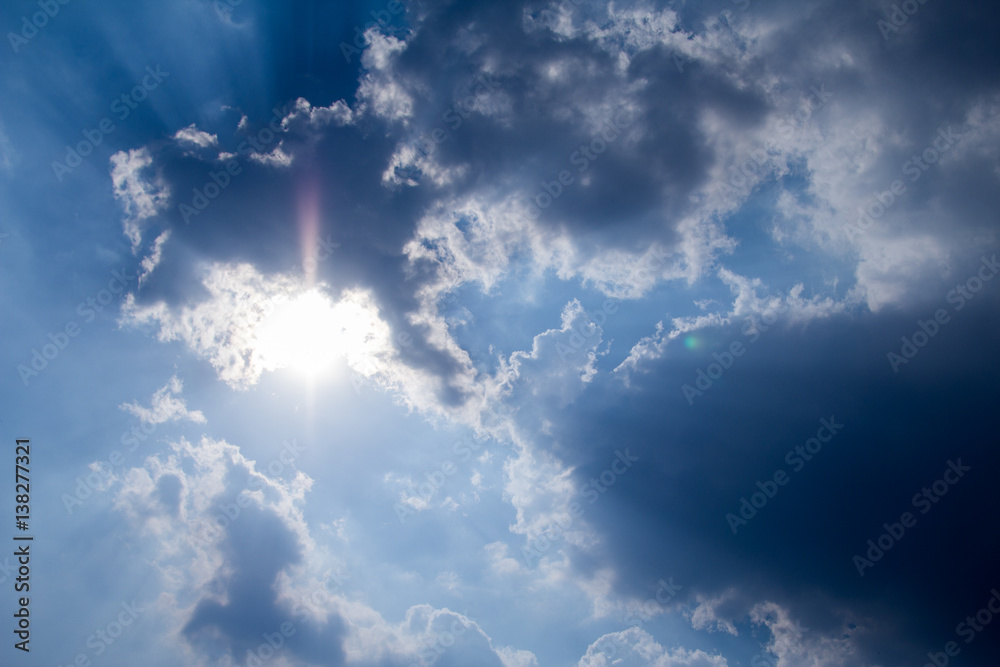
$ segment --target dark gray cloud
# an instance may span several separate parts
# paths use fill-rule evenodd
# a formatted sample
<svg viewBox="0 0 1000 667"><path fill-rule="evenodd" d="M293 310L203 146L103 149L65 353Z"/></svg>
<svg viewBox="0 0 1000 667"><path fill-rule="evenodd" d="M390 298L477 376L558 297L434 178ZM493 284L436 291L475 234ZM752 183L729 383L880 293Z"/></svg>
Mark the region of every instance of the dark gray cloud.
<svg viewBox="0 0 1000 667"><path fill-rule="evenodd" d="M274 649L276 645L311 663L334 666L344 664L344 654L341 644L343 624L336 615L321 626L304 614L295 615L278 604L275 586L278 573L301 561L302 555L298 538L273 511L249 506L227 531L223 548L227 569L208 589L216 591L223 601L207 598L199 602L183 630L184 636L211 654L219 650L243 660L250 651L259 659L271 656L266 649L261 651L261 645Z"/></svg>
<svg viewBox="0 0 1000 667"><path fill-rule="evenodd" d="M623 589L642 596L650 584L667 575L687 585L676 601L690 603L694 593L720 594L735 588L739 619L757 602L767 599L788 605L806 627L835 633L842 622L852 622L870 633L860 638L864 659L889 664L914 664L927 652L955 639L955 624L981 608L994 585L992 565L1000 548L989 527L998 505L992 491L997 463L990 405L999 390L992 369L996 367L997 295L989 295L959 313L896 375L885 355L900 346L899 335L911 336L928 310L912 310L885 317L840 318L803 329L777 324L755 343L690 407L680 390L734 341L748 342L738 326L718 330L695 356L679 347L624 394L616 385L594 387L558 425L554 437L574 444L559 453L579 467L574 479L582 486L603 470L615 450L627 446L643 460L587 511L606 544L599 555L576 560L583 570L600 567L608 558L623 575ZM862 578L852 560L908 510L918 521ZM726 519L780 470L791 478L750 520L733 534ZM953 460L973 468L922 515L929 502L913 505L912 497L941 478ZM817 433L821 419L833 419L844 426L809 462L793 451ZM988 630L962 653L983 660L996 651L997 634Z"/></svg>

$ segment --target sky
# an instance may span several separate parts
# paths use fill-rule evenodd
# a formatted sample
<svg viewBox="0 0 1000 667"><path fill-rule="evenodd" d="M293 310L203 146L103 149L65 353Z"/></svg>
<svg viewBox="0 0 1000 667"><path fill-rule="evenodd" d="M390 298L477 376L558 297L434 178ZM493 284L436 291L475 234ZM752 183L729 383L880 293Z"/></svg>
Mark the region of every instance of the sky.
<svg viewBox="0 0 1000 667"><path fill-rule="evenodd" d="M1000 549L996 404L1000 395L998 206L1000 198L1000 7L963 0L450 1L180 0L159 3L15 0L0 7L0 333L0 467L25 465L30 491L4 472L0 567L1 665L477 667L800 667L993 666L1000 651Z"/></svg>

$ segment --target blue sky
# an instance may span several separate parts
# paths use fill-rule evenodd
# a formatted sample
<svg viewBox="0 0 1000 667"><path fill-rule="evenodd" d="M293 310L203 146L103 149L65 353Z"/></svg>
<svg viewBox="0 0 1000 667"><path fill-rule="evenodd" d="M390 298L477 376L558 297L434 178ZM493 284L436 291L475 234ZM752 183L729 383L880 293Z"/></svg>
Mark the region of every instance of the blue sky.
<svg viewBox="0 0 1000 667"><path fill-rule="evenodd" d="M882 667L931 664L992 665L1000 648L995 421L1000 326L996 220L1000 177L1000 12L984 3L857 0L670 2L398 2L346 3L182 0L158 4L15 1L1 8L4 95L0 97L1 430L13 468L15 438L31 439L31 653L17 650L9 621L0 664L365 666ZM0 561L3 609L16 610L14 556ZM3 486L13 535L14 488Z"/></svg>

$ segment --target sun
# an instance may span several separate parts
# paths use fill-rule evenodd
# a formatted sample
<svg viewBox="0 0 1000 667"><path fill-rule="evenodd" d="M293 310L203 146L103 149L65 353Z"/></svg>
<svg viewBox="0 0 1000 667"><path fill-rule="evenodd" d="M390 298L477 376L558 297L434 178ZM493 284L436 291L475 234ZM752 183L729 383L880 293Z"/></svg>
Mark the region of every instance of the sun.
<svg viewBox="0 0 1000 667"><path fill-rule="evenodd" d="M330 300L315 288L294 297L280 300L259 327L256 351L267 368L285 368L310 378L316 378L329 370L343 353L345 323L340 321L336 307Z"/></svg>

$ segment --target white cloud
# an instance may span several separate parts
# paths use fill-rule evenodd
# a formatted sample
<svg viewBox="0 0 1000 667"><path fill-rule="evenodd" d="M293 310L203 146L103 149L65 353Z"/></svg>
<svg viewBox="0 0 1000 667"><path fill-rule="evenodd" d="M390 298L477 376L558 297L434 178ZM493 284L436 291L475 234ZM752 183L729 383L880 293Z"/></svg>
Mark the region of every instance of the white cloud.
<svg viewBox="0 0 1000 667"><path fill-rule="evenodd" d="M880 235L877 239L873 238L864 244L859 253L859 261L856 271L858 282L851 290L850 297L867 304L872 311L877 311L886 306L903 302L910 296L913 284L920 284L924 276L945 273L950 263L949 251L934 237L923 235L912 235L905 237Z"/></svg>
<svg viewBox="0 0 1000 667"><path fill-rule="evenodd" d="M198 129L194 123L176 132L173 137L179 144L199 148L207 148L216 146L218 143L218 139L217 135L208 133Z"/></svg>
<svg viewBox="0 0 1000 667"><path fill-rule="evenodd" d="M592 380L597 372L595 365L602 336L602 330L590 317L578 300L574 299L565 306L561 316L561 328L549 330L534 336L531 352L513 352L497 373L498 381L505 385L515 386L521 402L555 399L559 408L563 408L574 400Z"/></svg>
<svg viewBox="0 0 1000 667"><path fill-rule="evenodd" d="M672 318L670 330L665 327L663 320L657 323L654 333L641 339L633 346L628 355L613 371L628 385L631 374L644 371L649 363L664 356L670 343L684 334L705 328L729 325L754 315L767 315L789 322L799 322L830 317L836 314L846 312L857 302L854 296L841 300L815 295L809 298L802 296L806 288L801 283L794 286L785 294L758 296L759 291L767 291L766 284L759 278L748 278L721 267L717 272L718 277L733 292L733 300L729 309L706 313L701 315ZM746 332L753 333L752 327Z"/></svg>
<svg viewBox="0 0 1000 667"><path fill-rule="evenodd" d="M593 543L592 531L584 526L581 519L572 517L569 507L576 495L576 489L572 477L573 470L549 454L534 450L524 443L516 447L516 454L506 460L504 466L505 478L504 497L516 510L516 521L508 527L512 533L525 536L529 549L541 545L537 550L542 554L539 560L553 559L560 554L559 546L563 541L585 547Z"/></svg>
<svg viewBox="0 0 1000 667"><path fill-rule="evenodd" d="M506 667L537 667L537 660L531 652L497 645L475 620L446 608L439 609L426 604L419 604L409 608L400 624L389 624L376 614L363 612L358 605L342 608L342 613L350 620L351 626L345 645L348 663L369 664L387 664L392 658L414 660L424 665L447 659L449 663L467 665L494 664L498 660Z"/></svg>
<svg viewBox="0 0 1000 667"><path fill-rule="evenodd" d="M622 631L606 634L589 646L586 653L578 662L578 667L667 667L728 667L728 662L723 656L711 655L701 650L690 650L680 647L671 650L663 647L646 631L636 627Z"/></svg>
<svg viewBox="0 0 1000 667"><path fill-rule="evenodd" d="M345 291L336 302L321 294L316 297L326 303L331 317L310 324L323 325L325 330L311 333L308 339L273 340L275 318L281 316L295 300L317 293L300 278L282 274L264 275L248 264L215 264L208 268L203 283L210 297L199 304L172 309L163 302L138 306L134 294L127 295L123 308L123 322L132 325L151 324L157 326L160 341L181 340L200 356L209 360L221 379L235 389L247 389L258 381L263 372L285 367L291 362L282 351L299 344L320 345L324 353L330 348L344 358L353 370L365 377L390 374L388 367L394 356L388 328L379 316L375 304L367 293L355 290ZM277 327L278 333L291 331L288 326Z"/></svg>
<svg viewBox="0 0 1000 667"><path fill-rule="evenodd" d="M171 235L171 230L168 229L163 232L155 239L151 253L142 259L140 266L140 271L138 279L138 283L140 287L147 281L152 272L160 262L162 258L162 250L164 245Z"/></svg>
<svg viewBox="0 0 1000 667"><path fill-rule="evenodd" d="M146 147L140 149L117 152L111 156L111 174L114 196L122 202L126 216L123 222L125 235L131 242L134 253L142 241L143 221L155 216L158 212L166 207L170 192L168 187L158 175L151 182L142 176L142 172L152 164L152 157Z"/></svg>
<svg viewBox="0 0 1000 667"><path fill-rule="evenodd" d="M503 576L521 573L524 571L522 563L509 555L509 549L508 545L502 542L492 542L483 547L491 571L498 575Z"/></svg>
<svg viewBox="0 0 1000 667"><path fill-rule="evenodd" d="M149 424L160 424L169 421L187 420L196 423L205 423L206 419L201 411L187 411L186 402L180 397L183 387L182 382L174 375L166 385L153 394L150 407L142 407L136 402L124 403L118 407L138 417L142 422Z"/></svg>
<svg viewBox="0 0 1000 667"><path fill-rule="evenodd" d="M249 159L259 164L272 167L283 168L289 167L295 158L284 150L283 142L279 142L279 145L274 148L271 152L267 153L251 152L248 156Z"/></svg>
<svg viewBox="0 0 1000 667"><path fill-rule="evenodd" d="M339 126L347 125L353 123L353 113L343 100L337 100L328 107L314 107L305 99L300 97L296 99L292 109L281 121L281 127L287 131L301 124L307 125L312 129L317 129L331 124Z"/></svg>
<svg viewBox="0 0 1000 667"><path fill-rule="evenodd" d="M365 32L367 46L362 56L364 72L357 92L358 106L358 114L370 113L377 117L393 122L408 122L413 112L413 99L404 82L404 77L395 72L394 61L407 47L407 43L389 35L384 35L373 27Z"/></svg>
<svg viewBox="0 0 1000 667"><path fill-rule="evenodd" d="M224 522L216 519L222 513L214 500L232 490L233 498L244 489L257 506L273 510L287 521L293 532L309 543L308 533L299 508L313 481L302 472L292 470L287 482L257 470L255 462L245 458L237 445L203 436L196 445L183 438L170 444L170 454L149 456L143 466L130 469L115 477L115 481L121 484L114 497L114 506L136 522L144 531L161 537L173 545L163 551L166 557L186 551L187 556L203 562L210 546L217 545L225 533ZM165 480L176 481L178 492L171 498L165 498L162 491ZM197 595L205 582L191 579L185 591ZM247 483L233 490L228 487L238 477L257 480L254 484ZM153 419L161 415L148 415Z"/></svg>
<svg viewBox="0 0 1000 667"><path fill-rule="evenodd" d="M123 322L130 324L156 324L159 329L158 336L161 341L181 340L200 356L207 357L223 381L238 389L244 389L256 383L265 368L256 353L257 331L274 307L276 298L293 294L302 289L299 282L289 277L261 275L248 264L233 265L212 265L203 282L210 295L209 299L193 307L182 307L176 314L163 301L146 307L137 305L133 294L127 295L123 308Z"/></svg>
<svg viewBox="0 0 1000 667"><path fill-rule="evenodd" d="M501 647L495 651L505 667L538 667L539 664L536 656L529 651L523 650L519 650L508 647Z"/></svg>
<svg viewBox="0 0 1000 667"><path fill-rule="evenodd" d="M864 634L865 630L853 624L845 623L843 628L828 635L809 630L792 618L788 610L773 602L764 602L754 606L750 613L751 622L766 627L772 635L764 649L777 658L777 667L878 667L878 664L862 660L858 657L856 646L858 636Z"/></svg>
<svg viewBox="0 0 1000 667"><path fill-rule="evenodd" d="M696 596L697 603L693 610L685 614L689 619L693 628L699 630L706 630L710 632L724 632L734 636L738 636L733 620L721 612L720 607L734 598L731 593L711 597L700 595Z"/></svg>
<svg viewBox="0 0 1000 667"><path fill-rule="evenodd" d="M433 151L428 151L425 146L419 146L413 143L401 143L391 157L388 165L382 176L382 183L391 186L407 185L412 187L428 181L439 188L449 185L466 174L468 169L463 165L455 167L443 167L434 160Z"/></svg>

